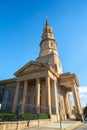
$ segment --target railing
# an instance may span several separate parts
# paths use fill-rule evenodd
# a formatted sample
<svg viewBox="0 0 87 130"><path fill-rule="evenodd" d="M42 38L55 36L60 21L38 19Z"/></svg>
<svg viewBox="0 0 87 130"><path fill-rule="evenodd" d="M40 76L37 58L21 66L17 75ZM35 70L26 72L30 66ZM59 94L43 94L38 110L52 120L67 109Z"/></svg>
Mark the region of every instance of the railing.
<svg viewBox="0 0 87 130"><path fill-rule="evenodd" d="M36 107L38 106L31 104L26 104L25 103L23 112L28 113L45 113L49 114L49 108L45 106ZM4 110L1 106L1 109L0 110L3 112L12 112L12 108L13 106L12 102L8 102ZM14 112L22 112L22 108L21 110L22 106L22 102L21 104L17 104L16 107L16 111ZM56 110L55 106L52 106L51 108L52 114L56 114Z"/></svg>

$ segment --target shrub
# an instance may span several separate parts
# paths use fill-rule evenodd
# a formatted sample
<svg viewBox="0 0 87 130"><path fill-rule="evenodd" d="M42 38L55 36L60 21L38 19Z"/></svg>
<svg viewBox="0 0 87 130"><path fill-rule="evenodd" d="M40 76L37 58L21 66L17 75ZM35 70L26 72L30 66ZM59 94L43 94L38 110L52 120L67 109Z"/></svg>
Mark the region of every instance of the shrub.
<svg viewBox="0 0 87 130"><path fill-rule="evenodd" d="M0 113L0 121L15 121L17 119L16 114L4 113Z"/></svg>
<svg viewBox="0 0 87 130"><path fill-rule="evenodd" d="M40 113L39 118L42 119L48 119L48 115L44 113Z"/></svg>
<svg viewBox="0 0 87 130"><path fill-rule="evenodd" d="M43 113L38 114L24 113L17 113L19 114L15 113L17 114L9 113L0 113L0 121L10 121L23 120L29 120L42 119L48 119L48 115Z"/></svg>
<svg viewBox="0 0 87 130"><path fill-rule="evenodd" d="M43 113L37 114L25 113L22 114L22 119L25 120L29 120L42 119L48 119L48 115Z"/></svg>
<svg viewBox="0 0 87 130"><path fill-rule="evenodd" d="M3 115L4 114L0 113L0 121L4 120L3 119Z"/></svg>
<svg viewBox="0 0 87 130"><path fill-rule="evenodd" d="M23 113L22 115L22 119L25 120L33 120L34 119L33 114L29 113Z"/></svg>

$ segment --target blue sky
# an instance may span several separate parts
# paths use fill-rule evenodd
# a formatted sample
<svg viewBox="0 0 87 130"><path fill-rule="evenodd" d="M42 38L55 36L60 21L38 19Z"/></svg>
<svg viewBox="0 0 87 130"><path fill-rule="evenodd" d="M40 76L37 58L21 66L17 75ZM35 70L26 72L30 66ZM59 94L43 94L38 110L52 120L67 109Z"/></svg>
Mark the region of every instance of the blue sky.
<svg viewBox="0 0 87 130"><path fill-rule="evenodd" d="M87 36L87 0L7 0L2 0L4 1L0 1L0 61L1 59L0 66L0 80L1 80L13 77L13 73L15 72L21 67L31 60L35 60L38 56L40 50L39 45L41 38L42 30L45 24L46 15L47 17L48 15L49 22L53 29L54 34L56 40L58 44L58 48L59 56L62 62L63 68L63 72L68 72L75 73L77 74L80 86L80 91L81 99L84 106L87 102L87 88ZM83 91L81 90L85 90L85 92ZM86 96L82 96L82 94L84 95Z"/></svg>

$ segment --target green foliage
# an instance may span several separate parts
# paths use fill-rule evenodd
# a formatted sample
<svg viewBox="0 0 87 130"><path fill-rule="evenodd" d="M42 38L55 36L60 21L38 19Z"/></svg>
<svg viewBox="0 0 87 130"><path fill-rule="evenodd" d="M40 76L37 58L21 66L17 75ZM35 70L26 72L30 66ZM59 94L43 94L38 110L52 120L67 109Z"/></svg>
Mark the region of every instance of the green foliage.
<svg viewBox="0 0 87 130"><path fill-rule="evenodd" d="M16 114L4 113L0 113L0 121L15 121L17 118Z"/></svg>
<svg viewBox="0 0 87 130"><path fill-rule="evenodd" d="M37 114L25 113L22 114L22 119L25 120L29 120L42 119L48 119L48 115L43 113Z"/></svg>
<svg viewBox="0 0 87 130"><path fill-rule="evenodd" d="M27 113L23 113L22 116L22 120L32 120L37 119L37 115L35 114Z"/></svg>
<svg viewBox="0 0 87 130"><path fill-rule="evenodd" d="M40 114L39 118L42 119L48 119L48 115L44 113L40 113Z"/></svg>
<svg viewBox="0 0 87 130"><path fill-rule="evenodd" d="M0 121L10 121L23 120L29 120L42 119L48 119L48 115L43 113L38 114L24 113L18 113L18 116L16 112L16 114L10 113L0 113Z"/></svg>

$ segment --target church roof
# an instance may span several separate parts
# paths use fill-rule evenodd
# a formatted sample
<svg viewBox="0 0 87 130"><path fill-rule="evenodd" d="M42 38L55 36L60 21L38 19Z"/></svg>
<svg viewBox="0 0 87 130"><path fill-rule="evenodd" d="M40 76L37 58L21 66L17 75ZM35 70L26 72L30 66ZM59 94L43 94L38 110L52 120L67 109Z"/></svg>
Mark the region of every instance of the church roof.
<svg viewBox="0 0 87 130"><path fill-rule="evenodd" d="M15 82L16 82L17 78L11 78L9 79L2 80L1 79L0 84L7 83L11 83L12 81L12 83Z"/></svg>

